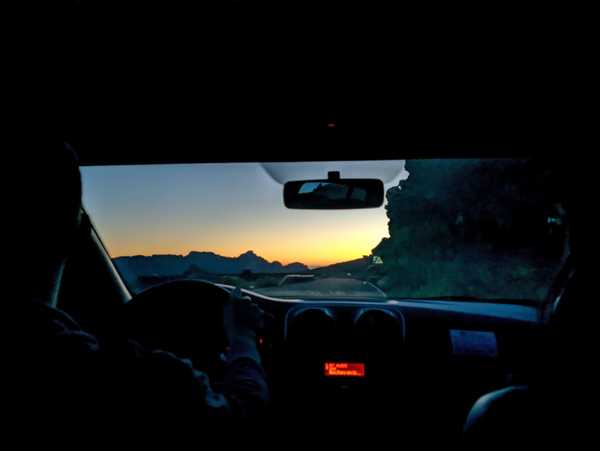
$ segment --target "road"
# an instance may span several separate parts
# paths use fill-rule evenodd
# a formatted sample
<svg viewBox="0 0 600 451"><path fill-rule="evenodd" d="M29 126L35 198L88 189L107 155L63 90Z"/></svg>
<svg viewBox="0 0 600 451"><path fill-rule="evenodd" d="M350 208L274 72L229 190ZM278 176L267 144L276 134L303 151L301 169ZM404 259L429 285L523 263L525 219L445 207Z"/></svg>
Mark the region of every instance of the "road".
<svg viewBox="0 0 600 451"><path fill-rule="evenodd" d="M386 298L385 293L373 284L368 282L350 278L339 278L334 277L294 283L293 284L274 287L261 288L255 291L276 297L278 296L285 297L314 298L318 297L323 298L329 297L342 298L350 297L355 298Z"/></svg>

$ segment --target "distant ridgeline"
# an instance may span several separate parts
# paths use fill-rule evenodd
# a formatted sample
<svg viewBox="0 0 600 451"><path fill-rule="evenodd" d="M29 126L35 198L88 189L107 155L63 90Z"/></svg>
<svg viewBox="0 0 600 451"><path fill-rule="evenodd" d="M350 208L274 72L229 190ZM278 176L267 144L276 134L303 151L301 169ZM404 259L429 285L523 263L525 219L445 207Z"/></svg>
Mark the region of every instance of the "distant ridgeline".
<svg viewBox="0 0 600 451"><path fill-rule="evenodd" d="M212 279L216 276L225 275L237 275L246 273L263 274L272 274L295 273L307 271L308 267L301 263L294 263L283 265L276 261L270 262L251 251L246 252L237 257L226 257L210 252L198 252L194 251L185 256L177 255L128 256L113 259L117 268L128 284L134 288L145 279L152 279L156 282L165 279L178 278L182 277L187 278L193 277L198 278Z"/></svg>
<svg viewBox="0 0 600 451"><path fill-rule="evenodd" d="M537 162L506 160L422 160L407 162L406 167L411 176L398 187L391 188L386 195L390 238L384 238L373 250L373 255L380 257L384 264L371 266L369 278L390 295L418 297L460 295L494 298L540 299L544 297L566 249L567 236L566 221L557 191L562 183L550 169Z"/></svg>

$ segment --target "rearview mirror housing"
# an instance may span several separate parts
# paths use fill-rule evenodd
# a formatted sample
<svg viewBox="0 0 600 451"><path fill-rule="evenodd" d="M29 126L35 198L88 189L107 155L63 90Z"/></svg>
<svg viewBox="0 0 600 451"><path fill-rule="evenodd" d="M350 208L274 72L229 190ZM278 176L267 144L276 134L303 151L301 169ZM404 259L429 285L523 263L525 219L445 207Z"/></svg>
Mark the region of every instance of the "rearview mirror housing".
<svg viewBox="0 0 600 451"><path fill-rule="evenodd" d="M344 179L340 178L339 172L330 172L328 179L290 181L284 184L284 203L287 208L294 209L349 209L378 208L383 204L384 196L384 183L378 179Z"/></svg>

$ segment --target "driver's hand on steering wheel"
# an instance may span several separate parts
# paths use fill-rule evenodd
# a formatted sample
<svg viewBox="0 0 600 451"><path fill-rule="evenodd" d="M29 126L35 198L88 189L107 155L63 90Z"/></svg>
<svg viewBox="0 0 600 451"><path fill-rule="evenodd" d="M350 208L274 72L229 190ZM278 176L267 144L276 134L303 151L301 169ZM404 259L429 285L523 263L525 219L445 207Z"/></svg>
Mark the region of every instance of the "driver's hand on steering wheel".
<svg viewBox="0 0 600 451"><path fill-rule="evenodd" d="M230 349L230 359L242 355L250 357L260 361L256 343L257 339L257 332L263 325L264 312L247 296L244 296L239 287L231 292L230 297L224 308L224 321L225 330Z"/></svg>

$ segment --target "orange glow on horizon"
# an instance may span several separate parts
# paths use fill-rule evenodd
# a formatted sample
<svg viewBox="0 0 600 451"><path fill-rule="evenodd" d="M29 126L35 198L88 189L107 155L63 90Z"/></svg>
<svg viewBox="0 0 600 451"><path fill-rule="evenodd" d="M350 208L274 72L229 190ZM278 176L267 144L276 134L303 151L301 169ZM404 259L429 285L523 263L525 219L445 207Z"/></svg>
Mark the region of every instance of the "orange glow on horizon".
<svg viewBox="0 0 600 451"><path fill-rule="evenodd" d="M155 238L121 235L107 238L105 242L112 257L139 255L169 254L186 256L190 251L211 252L226 257L236 257L250 250L270 262L277 261L284 265L298 262L314 268L357 259L371 254L373 248L378 245L383 237L387 236L387 226L384 221L378 224L359 224L349 229L331 230L331 228L322 228L310 233L295 234L291 233L275 233L253 234L250 238L246 236L219 234L201 235L200 239L195 236L187 236L183 234L173 237L167 234Z"/></svg>
<svg viewBox="0 0 600 451"><path fill-rule="evenodd" d="M371 254L371 249L365 252L349 250L336 252L334 255L329 254L322 259L315 259L316 255L309 255L304 258L300 255L295 254L294 256L283 258L276 255L271 255L256 248L239 250L232 252L222 249L191 249L183 251L174 251L167 249L162 250L156 247L151 250L144 252L118 253L109 248L109 252L112 258L124 257L138 255L150 256L153 255L178 255L185 256L194 251L203 252L211 252L224 257L235 258L248 251L253 251L254 253L270 262L278 262L285 266L294 263L303 263L311 269L327 266L334 264L358 259Z"/></svg>

